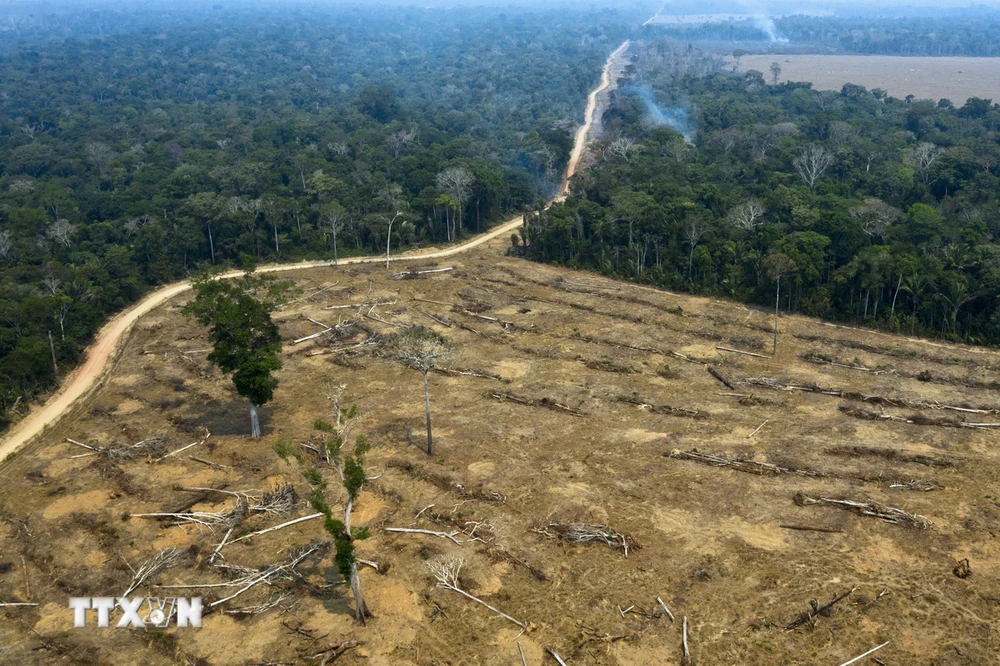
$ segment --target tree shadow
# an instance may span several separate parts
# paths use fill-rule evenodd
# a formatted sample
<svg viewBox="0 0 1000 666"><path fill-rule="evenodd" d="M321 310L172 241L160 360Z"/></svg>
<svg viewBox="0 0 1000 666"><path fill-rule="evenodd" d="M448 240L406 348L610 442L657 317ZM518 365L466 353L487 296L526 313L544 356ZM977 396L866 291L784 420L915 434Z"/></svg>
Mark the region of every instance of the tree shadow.
<svg viewBox="0 0 1000 666"><path fill-rule="evenodd" d="M232 399L220 400L216 399L190 404L184 415L189 422L206 428L215 436L249 436L251 431L249 404L245 399L239 397ZM273 412L269 407L258 407L262 436L268 436L272 431L271 427Z"/></svg>

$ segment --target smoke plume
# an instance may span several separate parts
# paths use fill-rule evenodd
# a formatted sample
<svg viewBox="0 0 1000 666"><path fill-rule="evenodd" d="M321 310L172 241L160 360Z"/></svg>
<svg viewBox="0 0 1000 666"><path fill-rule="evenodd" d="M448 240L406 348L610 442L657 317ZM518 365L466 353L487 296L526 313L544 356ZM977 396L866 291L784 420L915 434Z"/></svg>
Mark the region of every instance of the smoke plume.
<svg viewBox="0 0 1000 666"><path fill-rule="evenodd" d="M692 116L692 110L688 104L669 106L664 108L657 104L650 89L645 86L636 86L633 90L635 94L642 102L648 115L649 121L656 127L668 127L681 134L686 142L693 145L697 130L696 123Z"/></svg>

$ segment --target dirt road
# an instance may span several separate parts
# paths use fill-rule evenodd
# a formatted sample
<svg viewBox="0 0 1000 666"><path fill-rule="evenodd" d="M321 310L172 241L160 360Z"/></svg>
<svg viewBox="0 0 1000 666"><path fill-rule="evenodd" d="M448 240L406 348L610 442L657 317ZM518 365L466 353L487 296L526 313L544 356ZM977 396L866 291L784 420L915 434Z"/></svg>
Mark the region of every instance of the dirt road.
<svg viewBox="0 0 1000 666"><path fill-rule="evenodd" d="M630 40L625 40L609 57L604 66L599 86L589 93L584 122L578 129L574 139L574 144L560 190L559 199L563 199L568 195L570 178L576 173L587 146L587 138L593 126L598 95L610 86L612 82L610 73L618 57L626 51L631 44Z"/></svg>
<svg viewBox="0 0 1000 666"><path fill-rule="evenodd" d="M94 344L87 350L85 362L64 379L61 388L42 405L34 409L7 434L0 444L0 462L39 435L50 425L55 423L79 400L97 387L111 367L117 351L132 327L142 316L178 295L192 289L189 280L160 288L129 309L115 316L100 331ZM576 172L585 149L587 138L593 123L597 94L610 85L610 70L614 60L631 44L627 40L607 59L599 86L589 94L584 124L577 130L574 146L560 192L554 201L562 201L568 193L569 178ZM490 241L508 235L522 224L522 216L518 215L492 230L457 246L441 250L407 253L391 257L389 261L420 260L445 258L469 251ZM317 261L259 267L260 273L273 273L333 266L333 261ZM341 259L340 265L381 262L386 260L382 255ZM224 275L231 278L241 275L239 270Z"/></svg>

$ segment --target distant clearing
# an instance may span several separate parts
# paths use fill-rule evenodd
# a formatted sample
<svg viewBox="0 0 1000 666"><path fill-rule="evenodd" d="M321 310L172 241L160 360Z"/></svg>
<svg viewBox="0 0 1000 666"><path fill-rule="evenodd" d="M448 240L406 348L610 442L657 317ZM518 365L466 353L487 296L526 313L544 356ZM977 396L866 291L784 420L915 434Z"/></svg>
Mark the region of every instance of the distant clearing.
<svg viewBox="0 0 1000 666"><path fill-rule="evenodd" d="M859 84L869 88L882 88L899 99L911 94L920 99L948 99L960 106L970 97L980 97L1000 100L1000 58L863 56L839 55L772 55L743 56L739 67L744 71L754 69L765 73L766 78L770 79L769 66L777 60L782 69L779 81L812 82L815 89L840 90L845 83Z"/></svg>

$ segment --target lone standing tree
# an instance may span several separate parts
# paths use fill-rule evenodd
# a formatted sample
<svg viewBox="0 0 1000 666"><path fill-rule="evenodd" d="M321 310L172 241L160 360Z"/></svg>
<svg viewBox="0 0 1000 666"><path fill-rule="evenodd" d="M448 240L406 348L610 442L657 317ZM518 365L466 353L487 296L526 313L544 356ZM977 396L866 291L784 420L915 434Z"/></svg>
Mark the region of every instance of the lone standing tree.
<svg viewBox="0 0 1000 666"><path fill-rule="evenodd" d="M765 268L768 274L776 283L776 299L774 329L773 348L772 355L776 354L777 347L780 297L780 283L782 278L789 275L797 270L797 266L793 260L785 254L780 252L776 252L767 256L764 261Z"/></svg>
<svg viewBox="0 0 1000 666"><path fill-rule="evenodd" d="M427 455L433 455L433 442L429 390L428 373L438 367L438 361L450 353L451 347L447 340L432 330L422 327L415 327L407 330L396 338L393 345L392 356L404 364L419 371L423 378L427 441Z"/></svg>
<svg viewBox="0 0 1000 666"><path fill-rule="evenodd" d="M270 315L281 303L284 295L292 285L286 282L276 282L273 278L254 274L252 270L247 270L240 279L223 279L219 273L212 273L196 278L192 285L195 296L181 311L210 329L209 335L213 348L207 359L226 373L232 373L233 382L238 393L250 402L251 436L257 440L261 436L258 408L272 399L278 380L273 374L283 366L280 358L281 344L279 331Z"/></svg>

